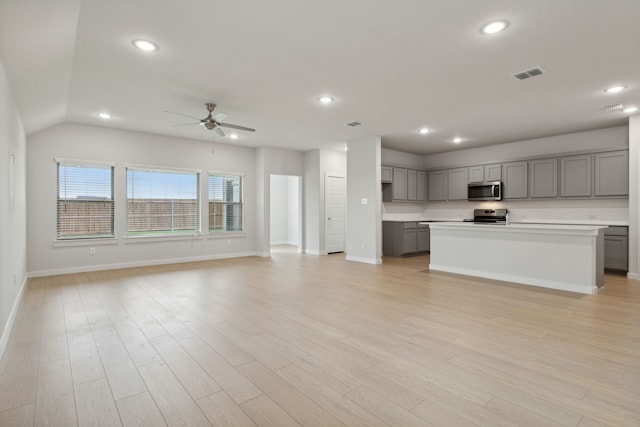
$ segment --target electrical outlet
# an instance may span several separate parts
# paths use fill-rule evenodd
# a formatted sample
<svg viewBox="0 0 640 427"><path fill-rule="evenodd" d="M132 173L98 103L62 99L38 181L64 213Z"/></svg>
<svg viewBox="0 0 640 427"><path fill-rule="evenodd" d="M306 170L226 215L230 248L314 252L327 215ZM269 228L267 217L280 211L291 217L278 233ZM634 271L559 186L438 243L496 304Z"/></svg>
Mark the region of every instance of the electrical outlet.
<svg viewBox="0 0 640 427"><path fill-rule="evenodd" d="M95 255L96 253L96 249L92 247L90 248L89 249L89 255Z"/></svg>

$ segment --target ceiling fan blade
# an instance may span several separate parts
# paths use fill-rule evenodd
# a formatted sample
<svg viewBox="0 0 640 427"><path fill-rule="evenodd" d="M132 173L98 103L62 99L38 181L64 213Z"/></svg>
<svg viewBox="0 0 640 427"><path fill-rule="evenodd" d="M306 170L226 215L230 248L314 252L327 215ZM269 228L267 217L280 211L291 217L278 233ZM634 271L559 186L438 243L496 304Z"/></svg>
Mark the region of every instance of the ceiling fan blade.
<svg viewBox="0 0 640 427"><path fill-rule="evenodd" d="M224 131L218 126L217 125L214 129L214 130L219 136L224 137L225 135Z"/></svg>
<svg viewBox="0 0 640 427"><path fill-rule="evenodd" d="M228 116L228 114L223 112L218 112L212 116L213 120L219 122L227 118Z"/></svg>
<svg viewBox="0 0 640 427"><path fill-rule="evenodd" d="M187 123L172 125L172 127L177 127L191 125L196 125L200 124L199 122L195 122L193 123Z"/></svg>
<svg viewBox="0 0 640 427"><path fill-rule="evenodd" d="M166 110L164 111L167 113L173 114L175 115L179 115L184 117L191 118L196 120L200 120L200 118L195 117L180 113L170 111Z"/></svg>
<svg viewBox="0 0 640 427"><path fill-rule="evenodd" d="M235 129L247 131L251 132L255 132L255 129L250 128L242 126L235 125L227 123L219 123L219 126Z"/></svg>

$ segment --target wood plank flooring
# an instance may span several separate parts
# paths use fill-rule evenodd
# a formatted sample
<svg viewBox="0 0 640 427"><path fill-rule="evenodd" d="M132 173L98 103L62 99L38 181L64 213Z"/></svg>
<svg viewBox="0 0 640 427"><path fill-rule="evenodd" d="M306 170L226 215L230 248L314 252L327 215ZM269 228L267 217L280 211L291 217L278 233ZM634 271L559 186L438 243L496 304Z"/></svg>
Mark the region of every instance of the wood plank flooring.
<svg viewBox="0 0 640 427"><path fill-rule="evenodd" d="M30 279L5 355L0 362L0 426L440 426L511 425L534 426L640 426L640 282L629 281L621 274L606 273L605 286L598 295L588 296L428 271L428 255L404 259L387 258L378 266L346 262L343 255L309 256L278 246L270 258L247 258L107 271Z"/></svg>

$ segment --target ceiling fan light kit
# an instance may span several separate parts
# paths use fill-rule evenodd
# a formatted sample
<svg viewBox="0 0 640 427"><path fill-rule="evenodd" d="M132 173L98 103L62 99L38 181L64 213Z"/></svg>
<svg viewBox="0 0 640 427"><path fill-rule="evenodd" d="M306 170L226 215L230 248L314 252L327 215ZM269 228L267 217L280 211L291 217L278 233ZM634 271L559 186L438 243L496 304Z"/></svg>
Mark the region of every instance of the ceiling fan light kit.
<svg viewBox="0 0 640 427"><path fill-rule="evenodd" d="M215 116L213 113L216 107L216 103L205 103L208 113L207 117L201 119L197 122L184 124L185 125L197 124L200 125L206 129L216 132L220 136L224 138L225 134L221 127L224 127L251 132L255 132L255 129L247 127L222 122L228 115L223 112L216 113ZM187 117L197 119L194 117L180 113L176 113L171 111L165 110L166 112ZM176 126L182 126L181 124Z"/></svg>

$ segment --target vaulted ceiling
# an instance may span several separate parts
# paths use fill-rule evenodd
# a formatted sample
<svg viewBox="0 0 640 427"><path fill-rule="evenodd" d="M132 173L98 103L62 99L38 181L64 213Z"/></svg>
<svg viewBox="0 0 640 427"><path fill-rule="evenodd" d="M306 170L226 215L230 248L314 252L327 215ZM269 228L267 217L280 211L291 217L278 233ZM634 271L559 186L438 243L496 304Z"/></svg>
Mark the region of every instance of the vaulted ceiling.
<svg viewBox="0 0 640 427"><path fill-rule="evenodd" d="M640 0L482 0L400 0L396 1L368 0L232 0L55 0L0 0L0 55L29 135L61 122L73 122L250 146L270 146L299 150L344 148L347 140L379 134L385 147L421 154L433 153L624 124L629 116L619 110L605 111L600 107L617 103L640 106ZM200 118L206 117L205 102L215 102L229 116L225 121L258 129L255 133L238 131L239 139L222 138L199 126L175 126L194 120L166 113L165 109ZM480 26L495 19L509 20L508 29L496 35L482 35ZM148 39L160 46L157 52L145 53L132 46L133 39ZM515 79L512 74L535 67L545 70L543 75L523 80ZM627 86L621 93L607 94L603 89L616 84ZM324 106L316 99L329 94L335 101ZM96 115L105 110L114 116L104 122ZM422 126L432 130L427 136L417 133ZM353 120L363 123L355 128L344 125ZM455 146L451 141L456 135L464 140Z"/></svg>

